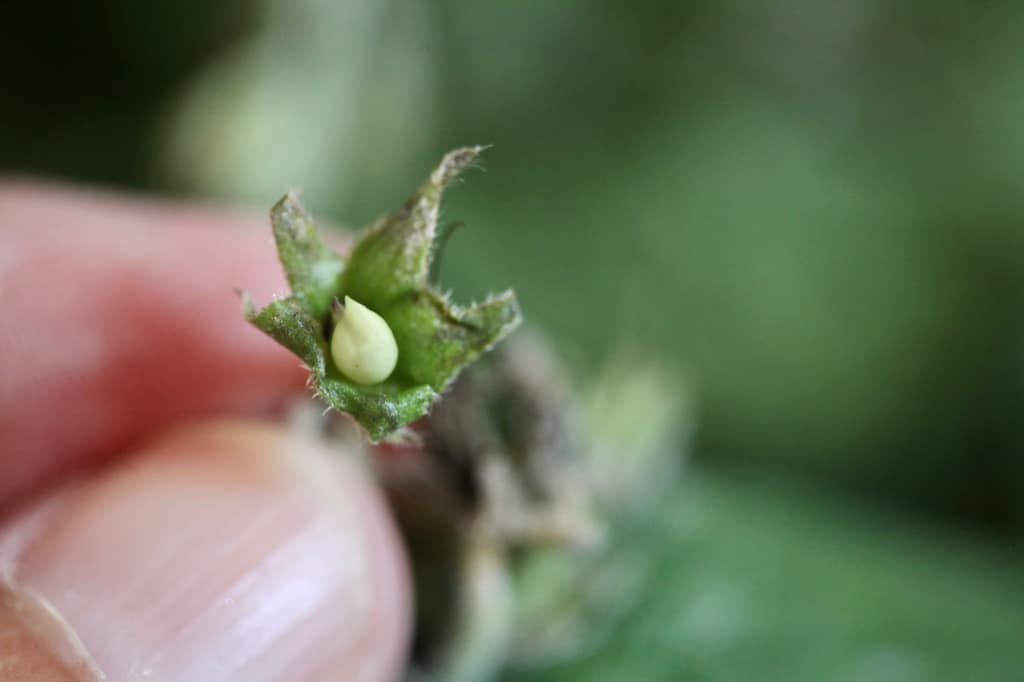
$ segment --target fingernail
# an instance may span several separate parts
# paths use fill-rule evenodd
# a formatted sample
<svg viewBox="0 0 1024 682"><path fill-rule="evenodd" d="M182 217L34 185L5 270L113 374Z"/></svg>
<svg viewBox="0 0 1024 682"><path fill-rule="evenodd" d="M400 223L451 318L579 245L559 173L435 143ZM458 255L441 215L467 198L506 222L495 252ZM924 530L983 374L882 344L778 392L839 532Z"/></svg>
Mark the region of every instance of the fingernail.
<svg viewBox="0 0 1024 682"><path fill-rule="evenodd" d="M35 599L63 628L49 628L34 636L67 667L69 644L80 643L81 654L109 680L386 680L397 676L407 639L408 587L396 536L382 504L367 481L337 453L329 453L319 444L295 439L270 428L243 423L222 423L170 433L134 457L71 490L66 490L22 512L0 532L0 568L8 577L8 594Z"/></svg>
<svg viewBox="0 0 1024 682"><path fill-rule="evenodd" d="M0 679L42 682L90 682L103 679L84 652L76 648L77 640L63 622L29 593L22 592L0 582Z"/></svg>

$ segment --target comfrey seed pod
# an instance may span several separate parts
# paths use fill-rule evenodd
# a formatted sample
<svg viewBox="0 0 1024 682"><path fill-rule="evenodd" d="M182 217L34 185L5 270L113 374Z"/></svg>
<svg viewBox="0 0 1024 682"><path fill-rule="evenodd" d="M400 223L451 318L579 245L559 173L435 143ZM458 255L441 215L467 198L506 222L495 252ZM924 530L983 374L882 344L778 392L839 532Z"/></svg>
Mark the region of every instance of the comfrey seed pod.
<svg viewBox="0 0 1024 682"><path fill-rule="evenodd" d="M354 382L365 385L377 384L387 379L394 369L398 358L398 350L394 335L385 320L375 312L346 295L344 305L335 298L332 304L332 313L336 322L331 341L331 352L334 363L344 376Z"/></svg>

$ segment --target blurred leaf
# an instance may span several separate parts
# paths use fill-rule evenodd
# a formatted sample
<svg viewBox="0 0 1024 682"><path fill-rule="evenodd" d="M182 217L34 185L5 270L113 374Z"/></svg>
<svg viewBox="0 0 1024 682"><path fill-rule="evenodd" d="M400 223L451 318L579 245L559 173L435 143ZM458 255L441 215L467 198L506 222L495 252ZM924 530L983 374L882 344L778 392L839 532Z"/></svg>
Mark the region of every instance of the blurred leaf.
<svg viewBox="0 0 1024 682"><path fill-rule="evenodd" d="M697 476L648 517L618 531L624 541L617 551L641 563L646 576L629 612L588 655L553 666L506 673L504 682L630 680L658 681L717 680L914 682L978 680L1000 682L1020 679L1020 633L1024 631L1024 574L1019 557L971 539L944 537L927 527L892 522L890 515L844 511L832 500L787 489L773 491Z"/></svg>

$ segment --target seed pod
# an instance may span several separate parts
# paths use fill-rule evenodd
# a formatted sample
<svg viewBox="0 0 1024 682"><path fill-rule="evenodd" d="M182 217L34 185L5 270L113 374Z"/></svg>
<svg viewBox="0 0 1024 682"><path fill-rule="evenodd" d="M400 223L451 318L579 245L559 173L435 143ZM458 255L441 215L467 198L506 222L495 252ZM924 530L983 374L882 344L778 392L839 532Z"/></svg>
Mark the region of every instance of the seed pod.
<svg viewBox="0 0 1024 682"><path fill-rule="evenodd" d="M397 361L398 349L393 333L385 320L375 312L346 295L344 305L336 298L331 307L336 323L331 341L331 352L334 363L344 376L354 382L365 385L377 384L387 379L394 369Z"/></svg>

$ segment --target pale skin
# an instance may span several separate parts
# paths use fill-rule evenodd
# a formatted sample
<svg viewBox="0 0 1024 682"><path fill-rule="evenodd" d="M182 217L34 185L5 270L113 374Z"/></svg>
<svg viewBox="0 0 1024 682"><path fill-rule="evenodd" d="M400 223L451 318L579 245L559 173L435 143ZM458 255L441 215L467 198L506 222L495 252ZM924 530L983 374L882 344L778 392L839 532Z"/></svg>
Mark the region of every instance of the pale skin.
<svg viewBox="0 0 1024 682"><path fill-rule="evenodd" d="M280 407L304 392L304 373L294 357L244 322L234 288L247 288L258 301L285 290L265 217L19 182L0 183L0 680L145 680L391 680L399 676L408 647L411 599L406 561L388 511L367 476L340 454L283 427Z"/></svg>

